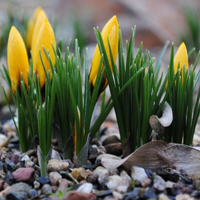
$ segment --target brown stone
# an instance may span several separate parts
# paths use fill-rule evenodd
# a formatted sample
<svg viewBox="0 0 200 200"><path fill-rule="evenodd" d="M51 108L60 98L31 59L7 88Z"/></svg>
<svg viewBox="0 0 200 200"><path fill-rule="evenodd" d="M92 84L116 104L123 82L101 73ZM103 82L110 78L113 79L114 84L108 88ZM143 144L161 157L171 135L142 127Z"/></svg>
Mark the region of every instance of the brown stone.
<svg viewBox="0 0 200 200"><path fill-rule="evenodd" d="M118 143L120 142L120 139L115 135L113 135L105 139L102 143L103 146L105 146L109 144Z"/></svg>
<svg viewBox="0 0 200 200"><path fill-rule="evenodd" d="M109 144L105 146L106 151L108 154L112 154L118 156L122 155L122 147L121 143L112 143L114 144Z"/></svg>
<svg viewBox="0 0 200 200"><path fill-rule="evenodd" d="M79 168L75 168L71 173L71 174L76 180L80 182L80 181L85 180L86 180L87 176L91 174L92 174L92 172L88 170L87 171L83 168L81 167Z"/></svg>

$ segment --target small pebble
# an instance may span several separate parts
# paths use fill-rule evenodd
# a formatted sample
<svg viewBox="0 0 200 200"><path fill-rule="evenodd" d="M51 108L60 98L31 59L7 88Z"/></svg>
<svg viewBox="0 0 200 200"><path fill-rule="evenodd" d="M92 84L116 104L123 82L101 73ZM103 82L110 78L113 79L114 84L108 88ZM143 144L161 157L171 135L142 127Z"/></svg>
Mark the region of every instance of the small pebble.
<svg viewBox="0 0 200 200"><path fill-rule="evenodd" d="M155 175L154 178L153 182L154 180L153 186L156 190L160 192L164 191L166 187L166 183L163 178L157 175Z"/></svg>
<svg viewBox="0 0 200 200"><path fill-rule="evenodd" d="M96 196L94 194L90 193L86 193L74 191L71 191L67 193L66 196L65 195L63 199L70 200L96 200Z"/></svg>
<svg viewBox="0 0 200 200"><path fill-rule="evenodd" d="M31 188L32 187L25 183L21 182L20 182L21 183L16 183L11 186L10 191L11 192L17 193L22 192L28 193L28 190L29 192Z"/></svg>
<svg viewBox="0 0 200 200"><path fill-rule="evenodd" d="M166 181L166 188L171 188L169 189L173 188L174 182L170 181Z"/></svg>
<svg viewBox="0 0 200 200"><path fill-rule="evenodd" d="M51 154L51 159L54 159L62 161L61 160L60 155L57 151L56 152L53 148Z"/></svg>
<svg viewBox="0 0 200 200"><path fill-rule="evenodd" d="M4 147L8 142L8 137L4 136L6 135L0 134L0 148Z"/></svg>
<svg viewBox="0 0 200 200"><path fill-rule="evenodd" d="M93 184L97 184L98 182L98 175L93 173L93 174L87 176L86 181Z"/></svg>
<svg viewBox="0 0 200 200"><path fill-rule="evenodd" d="M9 159L5 159L5 163L7 166L7 170L12 171L16 170L15 169L15 164Z"/></svg>
<svg viewBox="0 0 200 200"><path fill-rule="evenodd" d="M106 189L107 187L107 186L109 175L105 174L101 174L98 178L98 182L99 184L101 189Z"/></svg>
<svg viewBox="0 0 200 200"><path fill-rule="evenodd" d="M133 166L131 169L131 176L133 179L136 185L141 184L147 180L148 178L148 177L144 169L139 167Z"/></svg>
<svg viewBox="0 0 200 200"><path fill-rule="evenodd" d="M160 194L158 197L158 200L170 200L170 198L164 194Z"/></svg>
<svg viewBox="0 0 200 200"><path fill-rule="evenodd" d="M194 198L187 194L178 194L175 198L175 200L196 200Z"/></svg>
<svg viewBox="0 0 200 200"><path fill-rule="evenodd" d="M148 187L152 182L152 180L148 178L149 179L147 179L141 184L143 188L144 187Z"/></svg>
<svg viewBox="0 0 200 200"><path fill-rule="evenodd" d="M120 142L116 143L109 144L105 146L104 146L106 150L107 153L110 154L118 156L122 155L122 146Z"/></svg>
<svg viewBox="0 0 200 200"><path fill-rule="evenodd" d="M120 139L115 135L111 135L111 136L106 138L102 143L103 146L114 143L119 143L120 141Z"/></svg>
<svg viewBox="0 0 200 200"><path fill-rule="evenodd" d="M41 184L39 183L41 182L35 181L33 182L34 188L35 189L37 189L35 190L39 189Z"/></svg>
<svg viewBox="0 0 200 200"><path fill-rule="evenodd" d="M54 185L55 186L51 186L52 190L52 193L56 193L58 189L58 187ZM63 190L62 192L64 192Z"/></svg>
<svg viewBox="0 0 200 200"><path fill-rule="evenodd" d="M51 182L49 178L47 177L38 177L37 176L36 181L38 181L41 185L48 184Z"/></svg>
<svg viewBox="0 0 200 200"><path fill-rule="evenodd" d="M3 180L5 179L6 174L2 169L0 172L0 179Z"/></svg>
<svg viewBox="0 0 200 200"><path fill-rule="evenodd" d="M28 191L28 195L30 198L34 198L34 197L38 196L38 194L37 190L33 189L32 189Z"/></svg>
<svg viewBox="0 0 200 200"><path fill-rule="evenodd" d="M62 179L62 176L57 172L50 172L49 174L49 178L53 186L54 185L58 185L60 180Z"/></svg>
<svg viewBox="0 0 200 200"><path fill-rule="evenodd" d="M122 180L122 178L118 175L113 175L109 177L108 180L107 187L112 190L115 190L118 185L119 185Z"/></svg>
<svg viewBox="0 0 200 200"><path fill-rule="evenodd" d="M21 158L21 161L31 161L29 156L26 154Z"/></svg>
<svg viewBox="0 0 200 200"><path fill-rule="evenodd" d="M99 176L103 174L105 174L109 175L109 171L103 167L101 166L97 167L93 172L93 175L95 175Z"/></svg>
<svg viewBox="0 0 200 200"><path fill-rule="evenodd" d="M106 152L106 150L104 146L98 146L97 148L99 156L101 154L107 153Z"/></svg>
<svg viewBox="0 0 200 200"><path fill-rule="evenodd" d="M11 156L11 160L16 166L17 162L18 164L20 160L20 155L17 153L15 153L15 154Z"/></svg>
<svg viewBox="0 0 200 200"><path fill-rule="evenodd" d="M93 173L89 170L85 170L85 169L81 167L79 168L75 168L71 173L71 174L76 180L80 182L80 181L85 180L86 180L87 176Z"/></svg>
<svg viewBox="0 0 200 200"><path fill-rule="evenodd" d="M14 179L11 172L9 171L7 171L4 181L9 185L12 185L14 183Z"/></svg>
<svg viewBox="0 0 200 200"><path fill-rule="evenodd" d="M62 171L66 171L68 169L69 165L69 163L67 162L61 161L56 159L53 159L49 160L49 161L47 165L47 170L50 172L55 171L59 171L57 172Z"/></svg>
<svg viewBox="0 0 200 200"><path fill-rule="evenodd" d="M123 199L123 195L120 193L116 191L112 191L114 192L112 193L114 198L115 199L119 200Z"/></svg>
<svg viewBox="0 0 200 200"><path fill-rule="evenodd" d="M32 168L20 168L18 169L12 173L12 174L14 178L17 182L24 181L29 181L34 175L35 170Z"/></svg>
<svg viewBox="0 0 200 200"><path fill-rule="evenodd" d="M110 175L119 175L119 171L116 167L116 169L106 169L108 170ZM124 170L123 172L125 172ZM121 176L121 175L120 174L120 176Z"/></svg>
<svg viewBox="0 0 200 200"><path fill-rule="evenodd" d="M196 171L193 175L192 178L193 182L193 186L197 189L200 189L200 171Z"/></svg>
<svg viewBox="0 0 200 200"><path fill-rule="evenodd" d="M11 155L4 150L1 150L0 153L0 159L6 161L4 160L8 158L9 160L11 156Z"/></svg>
<svg viewBox="0 0 200 200"><path fill-rule="evenodd" d="M83 184L79 187L77 191L85 193L89 193L92 192L93 186L91 183L85 183Z"/></svg>
<svg viewBox="0 0 200 200"><path fill-rule="evenodd" d="M67 179L61 179L59 183L59 190L63 192L66 191L69 185L69 183Z"/></svg>
<svg viewBox="0 0 200 200"><path fill-rule="evenodd" d="M52 189L50 185L49 184L45 184L45 186L44 184L41 190L41 193L45 195L52 193Z"/></svg>

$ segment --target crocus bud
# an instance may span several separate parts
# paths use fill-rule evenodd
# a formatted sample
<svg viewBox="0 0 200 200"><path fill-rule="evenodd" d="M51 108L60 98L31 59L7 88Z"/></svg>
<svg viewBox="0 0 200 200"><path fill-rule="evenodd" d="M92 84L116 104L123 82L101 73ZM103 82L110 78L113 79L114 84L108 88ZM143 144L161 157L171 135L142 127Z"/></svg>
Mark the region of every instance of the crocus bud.
<svg viewBox="0 0 200 200"><path fill-rule="evenodd" d="M184 43L185 42L182 42L178 49L174 58L174 73L176 74L178 67L178 65L181 69L184 65L185 66L185 70L189 69L188 68L188 55L186 47Z"/></svg>
<svg viewBox="0 0 200 200"><path fill-rule="evenodd" d="M25 45L23 40L20 34L14 26L12 26L9 35L7 49L7 58L9 71L11 82L11 87L14 94L16 94L16 92L15 85L18 89L20 85L20 80L21 72L23 76L23 80L27 88L28 84L28 78L29 66L28 57Z"/></svg>
<svg viewBox="0 0 200 200"><path fill-rule="evenodd" d="M110 45L114 62L116 62L117 55L118 49L118 35L119 27L118 23L117 18L116 16L113 16L107 23L104 27L101 33L106 52L109 62L111 70L112 72L111 56L110 58L109 48L108 44L107 39L108 38ZM91 69L89 77L89 80L91 91L93 90L95 84L98 71L98 69L101 57L100 51L98 45L96 45L96 46L92 62ZM101 93L107 87L108 83L106 76L104 76L101 84L99 93ZM102 71L104 67L102 63L102 67L101 71Z"/></svg>
<svg viewBox="0 0 200 200"><path fill-rule="evenodd" d="M41 27L43 24L45 20L46 18L47 20L47 17L44 11L42 9L39 13L35 23L33 34L32 39L31 45L32 55L32 59L34 63L35 58L34 51L35 53L36 40Z"/></svg>
<svg viewBox="0 0 200 200"><path fill-rule="evenodd" d="M55 65L55 55L52 46L52 44L55 49L56 47L56 43L54 33L52 28L48 20L46 18L42 26L41 27L36 40L36 44L34 50L33 71L35 72L36 76L39 75L39 80L41 89L44 86L46 78L44 70L42 64L39 51L40 52L41 50L41 54L44 65L47 72L47 74L50 69L50 78L52 78L52 75L50 65L43 48L47 51L51 59L53 66Z"/></svg>
<svg viewBox="0 0 200 200"><path fill-rule="evenodd" d="M28 23L26 35L25 34L27 48L30 50L31 48L32 39L35 25L37 19L39 14L42 9L41 7L37 7L35 10Z"/></svg>

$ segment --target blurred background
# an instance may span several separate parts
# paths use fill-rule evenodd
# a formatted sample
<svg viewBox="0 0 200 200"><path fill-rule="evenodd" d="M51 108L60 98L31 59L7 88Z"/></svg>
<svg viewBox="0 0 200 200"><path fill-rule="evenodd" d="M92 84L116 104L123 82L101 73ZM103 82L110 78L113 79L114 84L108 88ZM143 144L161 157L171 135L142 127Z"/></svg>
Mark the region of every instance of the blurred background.
<svg viewBox="0 0 200 200"><path fill-rule="evenodd" d="M16 26L23 36L27 26L27 22L33 13L36 7L41 6L46 13L51 24L54 28L57 42L62 38L64 52L71 39L72 42L76 37L78 39L81 50L88 46L89 54L89 59L91 62L96 42L93 27L99 27L101 30L105 24L113 15L117 15L118 20L122 33L124 42L130 38L132 28L136 25L135 46L138 48L142 40L144 48L150 50L152 56L158 57L166 41L174 42L175 46L175 52L181 42L184 41L189 51L194 47L196 47L196 52L198 52L200 48L200 17L198 11L200 7L200 0L192 0L188 1L184 0L139 0L100 0L102 1L94 0L36 0L32 1L20 0L0 0L0 69L2 66L2 62L7 67L6 54L6 48L9 31L12 25ZM162 62L163 72L167 69L169 61L169 56L171 45L169 45ZM0 91L0 105L3 103L3 95ZM0 76L0 84L4 84ZM191 56L190 64L192 64L193 60Z"/></svg>
<svg viewBox="0 0 200 200"><path fill-rule="evenodd" d="M53 27L55 28L57 40L61 37L64 42L69 42L69 38L79 37L83 40L81 45L88 45L95 42L95 38L93 30L93 27L99 26L100 30L106 22L114 15L116 14L121 28L124 40L128 40L130 36L131 30L136 24L136 46L139 46L141 41L143 41L144 48L151 49L156 49L163 46L166 41L168 40L175 43L175 45L179 45L184 36L186 37L189 31L188 16L194 17L193 25L195 25L195 17L199 17L197 12L200 7L200 0L192 0L188 1L184 0L147 0L149 1L143 0L138 1L136 0L103 0L99 1L95 0L72 0L74 1L66 0L36 0L32 1L18 0L0 0L0 18L1 36L2 36L6 23L10 14L13 18L13 24L20 21L29 19L37 6L42 6L46 13ZM192 35L187 36L192 38Z"/></svg>

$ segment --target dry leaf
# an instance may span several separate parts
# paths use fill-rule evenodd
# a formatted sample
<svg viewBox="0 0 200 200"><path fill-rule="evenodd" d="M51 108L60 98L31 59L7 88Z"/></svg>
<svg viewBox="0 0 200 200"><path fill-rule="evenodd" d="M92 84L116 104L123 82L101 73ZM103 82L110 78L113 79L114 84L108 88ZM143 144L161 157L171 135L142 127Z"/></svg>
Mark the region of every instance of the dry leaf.
<svg viewBox="0 0 200 200"><path fill-rule="evenodd" d="M162 110L162 116L160 119L158 116L154 115L151 116L149 120L150 125L151 127L157 134L162 135L164 134L164 128L169 126L172 122L173 118L173 115L172 110L170 106L167 102L165 102Z"/></svg>
<svg viewBox="0 0 200 200"><path fill-rule="evenodd" d="M101 162L102 165L107 168L116 168L122 165L131 171L131 166L136 166L151 170L156 171L161 168L165 168L169 167L170 168L175 167L178 171L183 168L189 176L192 176L195 171L199 170L200 162L200 151L186 145L180 144L176 144L172 143L168 144L163 141L154 141L148 143L144 145L124 159L120 159L120 158L112 155L104 154L100 155L97 159L97 162Z"/></svg>

